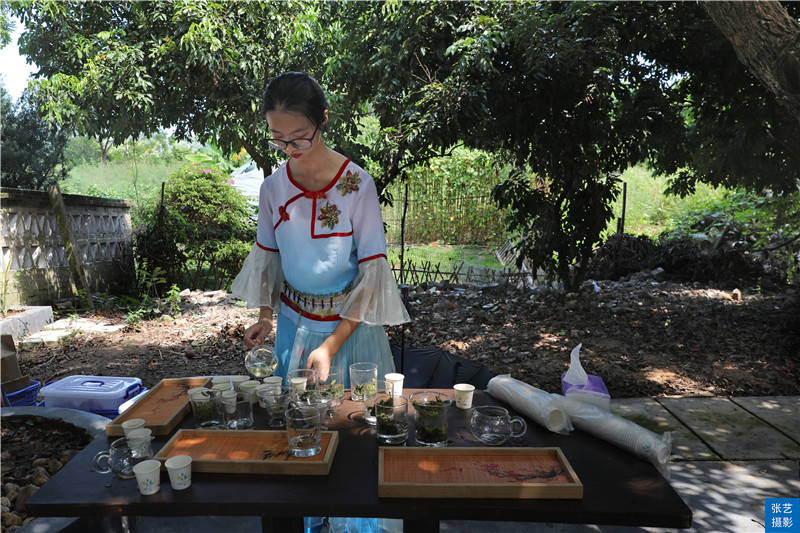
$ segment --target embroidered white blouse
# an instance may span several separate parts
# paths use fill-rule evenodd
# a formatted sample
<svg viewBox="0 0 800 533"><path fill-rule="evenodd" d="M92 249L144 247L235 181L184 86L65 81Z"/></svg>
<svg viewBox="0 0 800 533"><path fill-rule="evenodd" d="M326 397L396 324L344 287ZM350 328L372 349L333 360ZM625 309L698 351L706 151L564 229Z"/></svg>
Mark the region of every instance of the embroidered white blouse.
<svg viewBox="0 0 800 533"><path fill-rule="evenodd" d="M372 325L395 325L410 321L386 258L386 244L376 187L372 178L360 167L347 159L329 185L319 191L308 191L293 179L288 164L284 164L262 182L260 191L257 240L232 285L232 293L252 307L266 306L295 317L297 312L280 301L284 278L295 290L314 295L327 295L339 293L350 287L348 296L339 304L338 314L342 317ZM316 324L310 319L308 327L332 329L336 324Z"/></svg>

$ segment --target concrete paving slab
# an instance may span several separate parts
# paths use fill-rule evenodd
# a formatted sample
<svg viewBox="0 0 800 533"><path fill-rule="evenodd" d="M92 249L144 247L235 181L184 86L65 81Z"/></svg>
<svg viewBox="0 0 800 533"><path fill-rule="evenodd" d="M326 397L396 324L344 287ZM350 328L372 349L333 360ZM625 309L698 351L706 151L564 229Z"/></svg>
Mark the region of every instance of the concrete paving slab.
<svg viewBox="0 0 800 533"><path fill-rule="evenodd" d="M56 345L65 337L79 331L87 333L112 333L124 329L127 324L110 324L83 318L73 319L65 318L57 321L45 327L39 332L26 338L18 343L20 350L30 349L35 346L43 344L49 346Z"/></svg>
<svg viewBox="0 0 800 533"><path fill-rule="evenodd" d="M716 453L725 460L737 460L783 459L800 457L800 445L787 437L774 428L729 400L725 398L658 398L659 403L683 423L690 428Z"/></svg>
<svg viewBox="0 0 800 533"><path fill-rule="evenodd" d="M53 346L58 344L60 340L74 332L75 331L61 330L51 330L49 331L42 331L36 334L27 337L18 343L18 350L23 351L28 350L40 345Z"/></svg>
<svg viewBox="0 0 800 533"><path fill-rule="evenodd" d="M730 399L735 403L761 419L778 428L800 444L800 396L787 396L785 397L743 397Z"/></svg>
<svg viewBox="0 0 800 533"><path fill-rule="evenodd" d="M57 330L68 331L76 331L106 333L118 331L124 328L126 324L111 324L90 319L82 318L73 319L67 318L62 318L42 328L45 331L53 331Z"/></svg>
<svg viewBox="0 0 800 533"><path fill-rule="evenodd" d="M655 400L648 398L632 398L630 399L615 399L611 401L611 411L645 428L660 434L670 430L672 434L672 442L671 461L700 460L720 460L719 456L715 453L692 432Z"/></svg>

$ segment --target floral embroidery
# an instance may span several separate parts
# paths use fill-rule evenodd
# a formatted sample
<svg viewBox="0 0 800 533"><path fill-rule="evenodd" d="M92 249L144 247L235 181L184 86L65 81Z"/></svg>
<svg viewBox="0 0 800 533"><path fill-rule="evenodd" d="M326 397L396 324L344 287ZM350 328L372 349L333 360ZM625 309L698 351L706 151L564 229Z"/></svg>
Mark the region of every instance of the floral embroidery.
<svg viewBox="0 0 800 533"><path fill-rule="evenodd" d="M337 190L339 190L342 196L344 196L351 192L358 191L359 189L359 183L361 183L361 179L359 176L359 172L352 173L349 169L344 176L340 178L339 182L336 186Z"/></svg>
<svg viewBox="0 0 800 533"><path fill-rule="evenodd" d="M322 222L323 227L327 226L329 229L333 229L336 224L338 223L341 212L336 205L326 201L326 205L324 207L320 207L320 214L317 218Z"/></svg>
<svg viewBox="0 0 800 533"><path fill-rule="evenodd" d="M285 221L289 221L290 217L287 211L286 210L285 206L280 206L279 209L279 213L281 220Z"/></svg>

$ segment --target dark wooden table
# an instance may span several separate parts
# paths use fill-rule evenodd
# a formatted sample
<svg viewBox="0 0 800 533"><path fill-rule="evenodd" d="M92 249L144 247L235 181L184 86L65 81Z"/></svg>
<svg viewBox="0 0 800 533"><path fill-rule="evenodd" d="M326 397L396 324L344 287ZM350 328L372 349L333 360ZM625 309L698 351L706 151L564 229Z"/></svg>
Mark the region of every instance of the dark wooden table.
<svg viewBox="0 0 800 533"><path fill-rule="evenodd" d="M439 532L439 520L517 521L687 528L691 526L692 512L670 485L651 464L579 430L567 436L555 435L529 420L526 436L508 441L507 446L560 446L584 486L584 496L581 500L383 499L377 497L378 450L374 431L363 422L362 404L347 400L328 427L339 430L340 442L329 476L277 476L194 473L191 488L181 491L172 491L167 475L163 472L160 492L151 496L141 496L135 482L93 472L91 462L94 455L109 443L98 438L77 455L26 502L28 512L35 516L183 516L206 515L262 516L263 532L302 532L302 516L339 516L399 518L404 520L404 531L418 533ZM481 444L468 431L468 412L452 407L449 416L449 446L476 446ZM473 405L503 404L484 392L476 391ZM260 408L256 408L256 429L265 428ZM159 438L154 443L154 453L166 442L167 438ZM192 428L193 422L190 415L179 427ZM412 421L409 444L414 445Z"/></svg>

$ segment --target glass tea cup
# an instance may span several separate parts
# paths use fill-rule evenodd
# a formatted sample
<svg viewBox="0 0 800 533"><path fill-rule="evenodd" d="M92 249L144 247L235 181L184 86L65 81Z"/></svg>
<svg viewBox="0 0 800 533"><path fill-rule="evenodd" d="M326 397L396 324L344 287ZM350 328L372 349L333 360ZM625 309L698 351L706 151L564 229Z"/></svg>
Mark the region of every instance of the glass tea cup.
<svg viewBox="0 0 800 533"><path fill-rule="evenodd" d="M290 406L310 406L315 408L319 411L320 417L320 427L327 430L327 420L331 414L331 398L326 395L324 391L317 389L311 389L294 395L290 402Z"/></svg>
<svg viewBox="0 0 800 533"><path fill-rule="evenodd" d="M129 432L127 438L128 446L132 451L134 463L150 458L153 454L151 444L153 439L152 434L152 430L148 428L139 428Z"/></svg>
<svg viewBox="0 0 800 533"><path fill-rule="evenodd" d="M134 462L134 454L125 437L112 441L108 449L100 452L93 457L93 467L95 471L102 474L113 473L118 477L122 479L131 479L135 477L133 470ZM103 467L103 461L107 462Z"/></svg>
<svg viewBox="0 0 800 533"><path fill-rule="evenodd" d="M316 389L318 382L317 372L313 369L294 369L287 372L287 381L289 388L294 390L298 394L308 390Z"/></svg>
<svg viewBox="0 0 800 533"><path fill-rule="evenodd" d="M377 363L360 362L351 364L349 368L351 391L351 400L356 401L364 401L373 395L377 392Z"/></svg>
<svg viewBox="0 0 800 533"><path fill-rule="evenodd" d="M270 387L256 390L259 406L266 410L267 420L267 426L271 428L279 428L285 426L285 413L289 405L292 394L292 391L288 389L277 389Z"/></svg>
<svg viewBox="0 0 800 533"><path fill-rule="evenodd" d="M297 457L309 457L320 453L322 449L321 444L320 415L317 408L310 406L295 406L286 410L286 424L289 448L291 454Z"/></svg>
<svg viewBox="0 0 800 533"><path fill-rule="evenodd" d="M452 402L449 396L440 392L427 390L416 392L411 395L410 399L415 411L415 437L417 444L424 446L445 447L447 443L448 427L448 409Z"/></svg>
<svg viewBox="0 0 800 533"><path fill-rule="evenodd" d="M366 423L372 426L376 426L376 417L375 404L378 398L386 394L392 394L392 383L385 381L378 381L376 391L364 399L364 418Z"/></svg>
<svg viewBox="0 0 800 533"><path fill-rule="evenodd" d="M511 437L522 437L526 432L527 426L524 420L520 417L511 417L505 408L497 406L480 406L473 409L470 419L470 429L472 433L477 439L486 444L496 446L502 445ZM515 424L518 428L518 431L514 431Z"/></svg>
<svg viewBox="0 0 800 533"><path fill-rule="evenodd" d="M345 395L344 369L342 367L330 366L328 379L324 381L319 381L319 387L325 396L330 399L330 407L333 409L343 404Z"/></svg>
<svg viewBox="0 0 800 533"><path fill-rule="evenodd" d="M222 393L222 398L221 402L223 406L225 426L229 429L248 429L252 427L254 422L253 415L253 405L250 400L250 394L245 392L227 391Z"/></svg>
<svg viewBox="0 0 800 533"><path fill-rule="evenodd" d="M190 402L195 423L195 427L205 429L214 429L223 426L223 416L221 400L222 391L218 390L201 388L190 394Z"/></svg>
<svg viewBox="0 0 800 533"><path fill-rule="evenodd" d="M383 444L400 444L406 442L408 437L408 402L403 396L394 396L390 390L388 394L377 395L374 407L376 419L377 440Z"/></svg>

